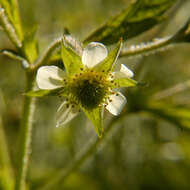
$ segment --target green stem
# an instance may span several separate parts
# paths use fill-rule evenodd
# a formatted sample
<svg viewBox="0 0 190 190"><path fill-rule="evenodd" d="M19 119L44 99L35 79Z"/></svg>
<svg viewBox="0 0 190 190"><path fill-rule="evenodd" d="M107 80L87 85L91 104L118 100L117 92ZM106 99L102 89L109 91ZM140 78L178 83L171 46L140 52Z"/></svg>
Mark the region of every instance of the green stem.
<svg viewBox="0 0 190 190"><path fill-rule="evenodd" d="M151 42L143 43L139 45L133 45L128 48L127 48L122 51L121 52L120 57L129 57L141 55L146 54L144 55L156 52L162 50L170 45L174 44L173 37L172 35L171 37L167 37L159 39L156 39Z"/></svg>
<svg viewBox="0 0 190 190"><path fill-rule="evenodd" d="M31 97L25 96L24 97L24 101L23 106L21 123L20 134L19 154L18 159L19 157L18 164L18 171L16 181L16 185L15 190L24 190L25 188L25 181L28 165L29 157L31 150L30 146L31 142L32 126L32 122L34 110L34 103L35 99ZM30 91L34 88L33 87L35 77L34 73L26 73L26 81L25 92Z"/></svg>
<svg viewBox="0 0 190 190"><path fill-rule="evenodd" d="M70 176L71 173L79 168L89 157L95 153L97 149L100 145L106 138L110 133L113 128L114 124L115 124L126 116L126 112L119 116L121 117L116 117L112 120L110 122L108 125L108 126L105 131L105 135L101 138L96 138L91 141L91 143L87 143L91 145L89 145L75 158L65 170L65 168L61 171L48 183L43 187L38 189L41 190L52 190L55 186L59 185L64 182L65 179ZM128 113L127 113L128 115L130 114Z"/></svg>

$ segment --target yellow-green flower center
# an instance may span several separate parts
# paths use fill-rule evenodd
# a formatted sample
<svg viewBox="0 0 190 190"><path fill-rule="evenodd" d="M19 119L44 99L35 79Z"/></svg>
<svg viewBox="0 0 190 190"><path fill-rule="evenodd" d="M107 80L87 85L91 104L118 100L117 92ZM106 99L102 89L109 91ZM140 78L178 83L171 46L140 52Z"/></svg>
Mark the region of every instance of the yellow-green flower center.
<svg viewBox="0 0 190 190"><path fill-rule="evenodd" d="M68 87L69 87L70 97L75 103L79 104L86 109L90 110L95 108L105 102L105 99L109 96L111 87L110 89L111 83L109 79L108 81L108 75L103 72L96 72L95 70L91 69L87 69L87 70L78 74L77 74L70 79Z"/></svg>

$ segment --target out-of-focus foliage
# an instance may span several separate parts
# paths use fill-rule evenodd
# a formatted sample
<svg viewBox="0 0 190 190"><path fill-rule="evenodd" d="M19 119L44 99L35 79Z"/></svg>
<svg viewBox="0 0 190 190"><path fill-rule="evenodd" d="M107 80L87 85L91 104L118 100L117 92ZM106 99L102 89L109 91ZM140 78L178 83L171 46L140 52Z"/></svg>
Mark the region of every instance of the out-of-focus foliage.
<svg viewBox="0 0 190 190"><path fill-rule="evenodd" d="M124 110L122 118L117 120L110 134L94 154L67 178L52 189L83 190L87 189L98 190L124 190L128 189L133 190L161 189L166 190L190 190L190 144L189 121L190 92L188 84L183 91L179 89L172 95L160 99L153 98L162 91L188 80L190 76L190 63L189 54L190 48L188 44L183 44L145 57L136 57L132 59L123 58L119 60L134 70L136 81L146 82L146 86L129 89L125 92L128 102ZM55 128L55 122L56 111L60 103L59 99L55 97L46 97L37 101L36 112L33 122L34 126L32 140L32 150L29 173L27 180L31 190L35 190L49 183L60 171L64 172L77 155L84 151L89 142L97 135L82 113L64 128ZM118 12L129 5L130 0L99 0L95 1L87 0L20 0L21 19L25 29L38 24L37 38L40 42L39 52L53 39L61 34L65 26L71 33L79 39L83 39L92 31L108 20ZM0 111L2 119L2 125L9 149L10 157L10 163L1 162L5 155L0 154L0 190L11 189L12 181L12 172L10 168L15 169L16 161L19 125L24 87L24 73L21 65L17 64L17 61L8 58L1 54L0 59ZM158 37L174 34L185 24L189 16L190 2L185 0L180 2L169 13L169 19L135 39L131 39L127 44L137 44ZM10 42L0 29L0 49L13 49ZM106 126L114 117L106 112L104 122ZM36 51L32 48L37 45L27 45L34 50L32 58L27 58L32 61L36 59ZM165 0L150 1L165 4ZM58 61L56 65L63 67L62 62ZM138 33L142 32L143 28L138 29ZM1 164L6 166L2 170Z"/></svg>
<svg viewBox="0 0 190 190"><path fill-rule="evenodd" d="M189 43L190 41L190 18L188 21L184 26L185 27L183 27L178 31L174 37L174 39L175 41L180 43L181 42L185 42Z"/></svg>
<svg viewBox="0 0 190 190"><path fill-rule="evenodd" d="M147 108L144 108L151 113L156 114L158 116L162 117L167 120L175 124L183 129L188 128L190 128L190 108L183 105L177 106L168 105L166 102L165 104L160 104L147 106Z"/></svg>

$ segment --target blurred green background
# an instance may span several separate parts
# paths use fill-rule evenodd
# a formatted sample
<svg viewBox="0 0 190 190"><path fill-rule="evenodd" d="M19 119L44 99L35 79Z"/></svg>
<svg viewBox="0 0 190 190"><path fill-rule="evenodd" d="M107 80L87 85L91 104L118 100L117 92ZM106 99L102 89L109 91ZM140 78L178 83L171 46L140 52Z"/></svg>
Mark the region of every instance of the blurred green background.
<svg viewBox="0 0 190 190"><path fill-rule="evenodd" d="M115 122L113 129L95 153L66 179L52 189L79 190L164 190L190 190L190 132L188 128L190 121L181 119L184 127L162 115L146 109L141 105L146 100L156 103L160 103L161 91L190 80L190 46L186 44L181 44L175 47L143 57L123 58L119 60L134 71L136 80L148 83L145 87L128 88L126 94L128 102L124 110L128 110L126 115ZM33 122L34 126L32 140L32 153L30 157L29 173L27 180L32 190L36 189L51 181L58 172L67 169L68 164L79 154L80 154L93 138L96 138L96 134L90 122L81 114L64 128L55 128L55 121L56 110L61 102L57 97L47 97L37 100L35 116ZM55 38L61 36L66 26L75 38L81 41L91 32L105 22L109 17L114 15L129 5L130 0L19 0L22 21L26 28L32 25L37 26L37 36L40 44L39 48L40 52ZM0 112L2 121L0 125L4 128L11 160L12 167L15 169L19 126L22 104L24 85L24 73L21 64L0 54ZM126 42L126 47L132 44L137 44L157 37L161 37L173 34L186 22L189 16L190 1L181 0L169 13L169 19L138 37ZM186 109L186 114L190 117L188 110L190 106L190 92L188 88L161 99L162 104L167 108L172 106ZM0 29L0 49L12 47L11 43ZM104 121L105 125L115 118L106 112ZM4 179L0 170L0 190L3 188Z"/></svg>

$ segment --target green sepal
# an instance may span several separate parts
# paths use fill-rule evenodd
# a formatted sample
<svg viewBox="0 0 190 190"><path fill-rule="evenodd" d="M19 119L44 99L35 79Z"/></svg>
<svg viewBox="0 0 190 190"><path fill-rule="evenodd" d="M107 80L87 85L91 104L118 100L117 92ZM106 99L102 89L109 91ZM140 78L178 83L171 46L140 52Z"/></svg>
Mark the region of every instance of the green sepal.
<svg viewBox="0 0 190 190"><path fill-rule="evenodd" d="M97 108L90 110L89 110L82 108L84 112L89 119L93 124L96 130L97 135L100 137L102 137L104 131L103 128L102 113L102 108L98 107Z"/></svg>
<svg viewBox="0 0 190 190"><path fill-rule="evenodd" d="M62 60L64 64L66 71L69 75L72 75L80 72L82 67L83 69L84 67L83 63L82 65L81 57L74 52L71 48L72 47L67 46L67 44L66 40L63 39L62 44L61 52Z"/></svg>
<svg viewBox="0 0 190 190"><path fill-rule="evenodd" d="M114 79L114 82L113 83L114 87L119 87L117 86L122 87L129 87L138 85L138 82L130 78L121 78L117 79Z"/></svg>
<svg viewBox="0 0 190 190"><path fill-rule="evenodd" d="M122 44L122 40L121 38L116 47L116 48L113 49L103 61L98 64L95 68L96 70L100 71L104 71L106 73L110 71L113 71L115 67L115 62L116 62L118 57L121 50Z"/></svg>
<svg viewBox="0 0 190 190"><path fill-rule="evenodd" d="M44 90L30 91L24 94L24 95L32 97L37 97L52 96L61 96L66 94L66 92L65 88L61 87L62 88L58 88L51 90Z"/></svg>

